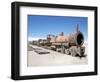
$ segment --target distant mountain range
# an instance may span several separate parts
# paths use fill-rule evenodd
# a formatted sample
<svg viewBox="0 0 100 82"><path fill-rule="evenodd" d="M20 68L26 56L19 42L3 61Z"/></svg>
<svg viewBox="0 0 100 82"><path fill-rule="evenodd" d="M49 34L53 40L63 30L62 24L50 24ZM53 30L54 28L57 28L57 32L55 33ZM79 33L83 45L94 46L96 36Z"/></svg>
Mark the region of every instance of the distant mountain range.
<svg viewBox="0 0 100 82"><path fill-rule="evenodd" d="M47 38L39 37L28 37L28 41L36 41L40 39L45 39Z"/></svg>

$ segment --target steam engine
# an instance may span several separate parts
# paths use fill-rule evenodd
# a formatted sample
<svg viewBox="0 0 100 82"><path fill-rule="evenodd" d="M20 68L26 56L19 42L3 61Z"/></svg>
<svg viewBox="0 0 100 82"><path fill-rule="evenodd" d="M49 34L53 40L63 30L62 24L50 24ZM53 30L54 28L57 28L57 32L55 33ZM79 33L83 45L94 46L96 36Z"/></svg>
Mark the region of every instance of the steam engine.
<svg viewBox="0 0 100 82"><path fill-rule="evenodd" d="M63 32L57 36L49 34L48 36L47 34L47 39L45 40L41 40L43 39L38 40L39 45L38 43L38 45L42 47L46 48L59 52L70 55L75 56L80 56L80 57L84 56L85 51L85 47L82 46L84 42L84 37L82 33L82 32L79 31L79 27L77 24L77 27L76 32L71 34L67 36L65 36Z"/></svg>

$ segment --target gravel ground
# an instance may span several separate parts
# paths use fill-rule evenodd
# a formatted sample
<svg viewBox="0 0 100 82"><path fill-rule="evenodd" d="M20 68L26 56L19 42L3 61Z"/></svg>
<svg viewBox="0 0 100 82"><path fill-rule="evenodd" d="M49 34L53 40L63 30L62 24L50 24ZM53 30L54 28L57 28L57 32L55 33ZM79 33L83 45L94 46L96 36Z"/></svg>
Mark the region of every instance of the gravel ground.
<svg viewBox="0 0 100 82"><path fill-rule="evenodd" d="M84 64L88 64L88 60L86 55L86 57L78 58L80 57L73 57L70 55L64 54L54 51L50 50L35 46L36 45L31 45L31 50L28 51L28 66L46 66L61 65L73 65L80 64L78 65L82 64L80 65ZM39 54L34 51L34 49L32 51L32 47L35 48L38 48L48 52L51 52L47 54ZM87 53L87 49L86 52L84 53Z"/></svg>

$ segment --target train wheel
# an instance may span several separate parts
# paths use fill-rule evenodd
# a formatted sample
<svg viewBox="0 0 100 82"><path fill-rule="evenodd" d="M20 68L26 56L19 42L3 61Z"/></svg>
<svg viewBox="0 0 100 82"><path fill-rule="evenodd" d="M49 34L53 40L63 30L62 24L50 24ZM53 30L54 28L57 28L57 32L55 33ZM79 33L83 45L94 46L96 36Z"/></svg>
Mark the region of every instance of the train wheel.
<svg viewBox="0 0 100 82"><path fill-rule="evenodd" d="M70 55L70 50L68 49L66 49L65 52L67 55Z"/></svg>
<svg viewBox="0 0 100 82"><path fill-rule="evenodd" d="M71 50L71 54L74 58L76 56L75 49L73 47Z"/></svg>

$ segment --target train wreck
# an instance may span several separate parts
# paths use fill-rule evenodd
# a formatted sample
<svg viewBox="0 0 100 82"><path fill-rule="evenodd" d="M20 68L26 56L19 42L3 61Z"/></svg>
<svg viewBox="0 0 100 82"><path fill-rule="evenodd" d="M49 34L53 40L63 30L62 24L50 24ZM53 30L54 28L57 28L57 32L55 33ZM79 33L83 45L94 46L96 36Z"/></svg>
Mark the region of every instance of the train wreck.
<svg viewBox="0 0 100 82"><path fill-rule="evenodd" d="M76 30L76 32L68 35L66 37L62 31L61 34L58 35L58 36L50 34L48 34L46 39L40 39L37 41L32 41L32 45L34 45L47 49L53 50L58 52L61 53L74 56L84 57L85 55L84 56L85 51L85 47L83 46L84 40L84 36L82 32L80 32L79 27L79 25L77 25ZM47 53L49 53L48 51Z"/></svg>

